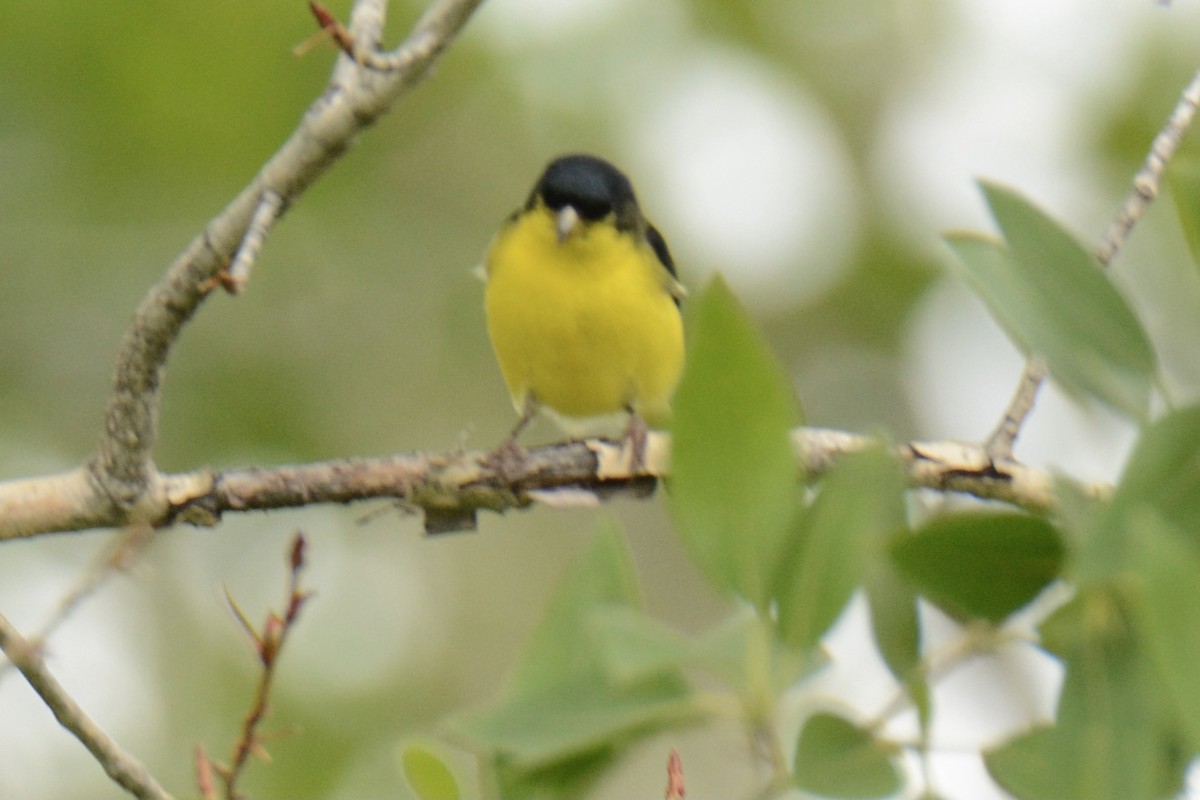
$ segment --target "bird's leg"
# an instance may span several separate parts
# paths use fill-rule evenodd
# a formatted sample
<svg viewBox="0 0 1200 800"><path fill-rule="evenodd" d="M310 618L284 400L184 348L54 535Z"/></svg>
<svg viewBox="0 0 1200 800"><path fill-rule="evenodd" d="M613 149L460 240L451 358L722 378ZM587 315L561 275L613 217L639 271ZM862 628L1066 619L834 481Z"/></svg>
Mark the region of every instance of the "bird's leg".
<svg viewBox="0 0 1200 800"><path fill-rule="evenodd" d="M526 399L521 416L511 432L507 444L515 445L519 436L532 420L536 414L538 409L538 404L536 398L530 393Z"/></svg>
<svg viewBox="0 0 1200 800"><path fill-rule="evenodd" d="M509 435L501 444L488 454L486 461L508 478L517 475L528 459L528 453L518 442L518 437L529 424L537 413L538 405L535 397L531 394L527 396L521 416Z"/></svg>
<svg viewBox="0 0 1200 800"><path fill-rule="evenodd" d="M647 444L647 428L644 418L631 406L626 409L630 415L622 440L622 446L628 445L632 451L631 455L630 468L631 473L635 475L641 473L645 465L645 452Z"/></svg>

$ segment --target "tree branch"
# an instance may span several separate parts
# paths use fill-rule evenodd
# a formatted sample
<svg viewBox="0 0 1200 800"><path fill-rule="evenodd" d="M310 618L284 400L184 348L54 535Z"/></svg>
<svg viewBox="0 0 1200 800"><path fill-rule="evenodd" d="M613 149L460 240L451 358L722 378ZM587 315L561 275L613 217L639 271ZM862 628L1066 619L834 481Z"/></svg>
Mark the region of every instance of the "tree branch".
<svg viewBox="0 0 1200 800"><path fill-rule="evenodd" d="M134 521L161 508L168 488L154 465L161 383L170 351L179 333L214 287L228 282L230 266L239 250L253 260L271 223L351 146L356 135L375 121L404 92L425 76L434 60L453 39L482 0L435 0L406 40L393 54L384 54L393 65L385 72L363 68L348 57L340 58L328 88L304 115L298 128L245 189L183 251L141 303L119 349L100 445L86 466L92 485L87 491ZM387 4L380 0L358 0L351 23L357 52L372 52L377 45Z"/></svg>
<svg viewBox="0 0 1200 800"><path fill-rule="evenodd" d="M1185 88L1166 123L1155 138L1142 166L1133 178L1132 185L1120 209L1111 222L1101 243L1095 250L1095 256L1102 267L1108 267L1123 246L1134 226L1143 217L1152 201L1157 197L1165 168L1193 121L1200 103L1200 71ZM996 428L986 441L985 449L994 458L1011 458L1016 438L1033 407L1039 390L1047 374L1046 364L1035 354L1028 361L1015 393Z"/></svg>
<svg viewBox="0 0 1200 800"><path fill-rule="evenodd" d="M247 285L250 272L258 257L272 228L285 210L283 198L273 191L268 189L264 192L257 205L239 248L228 269L217 274L214 279L231 294L239 294Z"/></svg>
<svg viewBox="0 0 1200 800"><path fill-rule="evenodd" d="M4 616L0 614L0 647L54 714L57 720L86 747L112 780L136 797L146 800L172 800L171 796L157 782L142 763L126 752L93 721L86 714L46 668L39 651L25 640Z"/></svg>
<svg viewBox="0 0 1200 800"><path fill-rule="evenodd" d="M393 499L403 511L424 513L427 532L473 529L479 509L500 513L539 504L553 507L593 505L614 494L647 495L668 472L670 439L665 433L649 433L643 470L631 472L629 447L603 439L564 442L533 449L516 473L484 452L413 454L274 467L203 471L162 476L157 502L143 505L144 522L160 528L178 523L213 526L226 514L378 499ZM1058 506L1052 473L1008 459L993 459L982 446L955 442L913 442L893 448L912 486L958 492L1045 512ZM87 474L78 470L47 478L0 482L0 540L31 537L54 532L125 525L127 517L97 494L87 495ZM841 456L876 444L871 437L826 429L800 428L791 434L800 472L811 478L821 477ZM1107 497L1112 487L1088 483L1083 490L1096 497Z"/></svg>

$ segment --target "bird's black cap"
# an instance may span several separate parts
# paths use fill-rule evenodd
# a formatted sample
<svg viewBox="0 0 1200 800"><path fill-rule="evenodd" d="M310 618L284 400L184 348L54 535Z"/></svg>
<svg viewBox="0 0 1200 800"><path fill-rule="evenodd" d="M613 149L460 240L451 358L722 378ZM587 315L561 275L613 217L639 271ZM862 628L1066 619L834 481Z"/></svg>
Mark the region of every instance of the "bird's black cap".
<svg viewBox="0 0 1200 800"><path fill-rule="evenodd" d="M569 205L585 220L596 221L613 214L616 229L644 237L662 264L672 276L676 276L676 268L666 243L660 232L643 217L630 181L622 172L610 163L597 157L583 154L559 156L549 164L534 187L526 205L527 209L533 208L539 200L556 212Z"/></svg>
<svg viewBox="0 0 1200 800"><path fill-rule="evenodd" d="M617 228L624 230L642 230L644 224L631 183L623 173L607 161L593 156L576 154L559 157L550 163L535 186L529 200L530 207L540 198L551 209L556 211L570 205L584 220L595 221L615 213Z"/></svg>

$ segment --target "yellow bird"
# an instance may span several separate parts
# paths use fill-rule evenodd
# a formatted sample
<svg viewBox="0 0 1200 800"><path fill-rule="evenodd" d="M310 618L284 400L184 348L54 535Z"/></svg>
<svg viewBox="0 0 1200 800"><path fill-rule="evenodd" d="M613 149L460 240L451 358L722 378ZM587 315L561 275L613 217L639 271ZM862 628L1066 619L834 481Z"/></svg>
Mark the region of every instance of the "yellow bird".
<svg viewBox="0 0 1200 800"><path fill-rule="evenodd" d="M567 155L550 162L524 204L505 221L488 249L483 265L486 279L485 302L488 330L499 365L520 418L507 445L514 447L516 438L539 409L549 409L568 430L580 428L571 422L629 412L626 438L633 442L634 466L640 466L647 422L658 426L669 420L669 403L684 364L684 339L678 300L685 294L663 236L644 218L629 179L610 163L589 155Z"/></svg>

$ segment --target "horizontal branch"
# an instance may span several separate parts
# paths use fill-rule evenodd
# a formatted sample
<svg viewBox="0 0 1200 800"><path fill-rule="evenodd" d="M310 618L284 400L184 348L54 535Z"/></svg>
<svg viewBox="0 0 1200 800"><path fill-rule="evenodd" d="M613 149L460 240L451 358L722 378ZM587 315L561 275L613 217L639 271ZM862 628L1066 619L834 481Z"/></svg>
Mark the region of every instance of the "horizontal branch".
<svg viewBox="0 0 1200 800"><path fill-rule="evenodd" d="M0 482L0 540L32 537L48 533L116 527L140 520L159 528L178 523L214 526L225 514L383 499L394 500L402 510L424 514L427 532L473 529L479 509L501 513L538 504L554 507L594 505L615 494L644 496L653 492L658 479L668 474L670 438L664 433L650 433L643 470L635 474L630 469L630 452L617 443L601 439L563 442L530 450L527 458L517 466L480 451L445 454L413 454L286 466L203 471L160 476L157 493L145 497L136 515L110 503L83 469L46 477ZM912 485L1006 502L1034 511L1052 512L1057 504L1054 475L1015 461L991 459L982 446L955 442L914 442L894 447ZM812 478L821 477L842 455L869 447L876 441L862 435L824 429L799 428L792 435L799 471ZM1108 496L1112 487L1091 483L1083 488L1094 497Z"/></svg>

